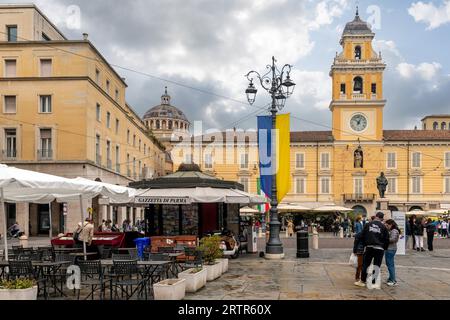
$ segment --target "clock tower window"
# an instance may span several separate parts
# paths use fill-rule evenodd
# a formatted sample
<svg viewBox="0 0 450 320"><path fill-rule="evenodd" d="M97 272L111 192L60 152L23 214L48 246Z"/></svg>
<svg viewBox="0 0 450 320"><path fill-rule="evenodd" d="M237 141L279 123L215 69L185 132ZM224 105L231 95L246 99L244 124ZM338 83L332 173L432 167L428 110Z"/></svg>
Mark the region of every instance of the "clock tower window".
<svg viewBox="0 0 450 320"><path fill-rule="evenodd" d="M341 87L340 92L342 94L346 94L346 84L344 83L339 87Z"/></svg>
<svg viewBox="0 0 450 320"><path fill-rule="evenodd" d="M373 94L377 94L377 85L376 83L372 83L371 88L372 95Z"/></svg>
<svg viewBox="0 0 450 320"><path fill-rule="evenodd" d="M360 46L356 46L355 49L355 59L357 60L361 60L362 54L361 48Z"/></svg>
<svg viewBox="0 0 450 320"><path fill-rule="evenodd" d="M363 94L363 80L360 76L354 78L354 93L361 94Z"/></svg>

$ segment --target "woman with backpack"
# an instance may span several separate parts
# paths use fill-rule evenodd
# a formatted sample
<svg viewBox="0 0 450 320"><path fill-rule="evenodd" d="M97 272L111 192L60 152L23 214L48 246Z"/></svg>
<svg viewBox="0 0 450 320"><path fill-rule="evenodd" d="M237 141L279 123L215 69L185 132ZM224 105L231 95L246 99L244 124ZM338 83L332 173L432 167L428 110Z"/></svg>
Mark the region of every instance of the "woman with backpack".
<svg viewBox="0 0 450 320"><path fill-rule="evenodd" d="M424 252L426 250L422 247L424 247L424 231L425 227L423 221L422 223L422 219L418 219L415 223L413 227L415 237L416 245L416 250Z"/></svg>
<svg viewBox="0 0 450 320"><path fill-rule="evenodd" d="M394 220L391 219L386 221L386 226L389 231L389 246L385 253L385 259L386 263L389 273L389 277L387 281L387 286L397 286L395 271L395 257L397 250L397 244L399 240L401 232L398 226Z"/></svg>

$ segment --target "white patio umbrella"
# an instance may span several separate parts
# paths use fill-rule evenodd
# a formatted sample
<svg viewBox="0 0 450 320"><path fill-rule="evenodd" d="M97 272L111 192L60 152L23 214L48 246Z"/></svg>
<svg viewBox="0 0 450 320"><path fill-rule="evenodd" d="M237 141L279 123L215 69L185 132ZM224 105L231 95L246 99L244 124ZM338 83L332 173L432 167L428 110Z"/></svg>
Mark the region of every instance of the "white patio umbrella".
<svg viewBox="0 0 450 320"><path fill-rule="evenodd" d="M261 212L257 210L247 206L248 207L244 207L240 209L240 213L243 214L257 214Z"/></svg>
<svg viewBox="0 0 450 320"><path fill-rule="evenodd" d="M133 202L135 196L138 190L123 186L117 185L101 182L91 180L80 177L74 179L74 181L89 185L97 186L102 188L102 196L109 197L110 203L119 204L123 204Z"/></svg>
<svg viewBox="0 0 450 320"><path fill-rule="evenodd" d="M427 211L427 214L431 216L439 216L444 215L449 213L449 210L443 209L435 209L437 210L433 210Z"/></svg>
<svg viewBox="0 0 450 320"><path fill-rule="evenodd" d="M310 211L313 209L297 204L282 204L278 206L278 210L281 212L305 212Z"/></svg>
<svg viewBox="0 0 450 320"><path fill-rule="evenodd" d="M349 208L333 205L327 205L325 206L319 207L313 210L313 211L318 212L350 212L354 210Z"/></svg>
<svg viewBox="0 0 450 320"><path fill-rule="evenodd" d="M4 207L4 202L12 202L16 203L20 202L46 204L50 204L54 201L63 202L73 201L79 200L82 220L84 215L82 203L82 198L93 198L99 195L104 195L110 197L115 200L122 200L121 195L117 195L103 187L97 184L87 183L73 179L69 179L52 175L0 165L0 199L1 213L5 220L3 229L4 233L5 259L8 259L7 228L7 219ZM49 234L51 236L51 226ZM50 217L50 226L51 224L51 215Z"/></svg>

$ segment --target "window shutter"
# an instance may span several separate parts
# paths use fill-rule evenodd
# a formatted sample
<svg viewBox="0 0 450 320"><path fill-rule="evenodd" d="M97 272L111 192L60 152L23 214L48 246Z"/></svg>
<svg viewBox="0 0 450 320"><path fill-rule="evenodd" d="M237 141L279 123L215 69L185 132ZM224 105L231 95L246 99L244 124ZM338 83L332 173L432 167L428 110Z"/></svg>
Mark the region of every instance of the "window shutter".
<svg viewBox="0 0 450 320"><path fill-rule="evenodd" d="M5 60L5 76L8 77L16 77L16 60Z"/></svg>
<svg viewBox="0 0 450 320"><path fill-rule="evenodd" d="M50 77L52 72L52 60L48 59L42 59L41 62L41 76L44 77Z"/></svg>
<svg viewBox="0 0 450 320"><path fill-rule="evenodd" d="M5 112L8 113L16 113L16 96L5 96Z"/></svg>

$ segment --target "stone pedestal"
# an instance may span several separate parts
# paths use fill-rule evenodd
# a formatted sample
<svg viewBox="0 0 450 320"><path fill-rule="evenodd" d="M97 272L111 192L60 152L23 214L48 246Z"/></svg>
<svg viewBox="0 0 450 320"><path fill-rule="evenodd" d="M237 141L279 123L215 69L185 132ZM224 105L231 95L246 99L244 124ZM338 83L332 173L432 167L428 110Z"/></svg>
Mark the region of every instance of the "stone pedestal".
<svg viewBox="0 0 450 320"><path fill-rule="evenodd" d="M380 198L377 202L377 208L376 212L380 212L384 213L384 221L388 220L392 218L391 212L389 209L389 200L385 198L381 199Z"/></svg>

